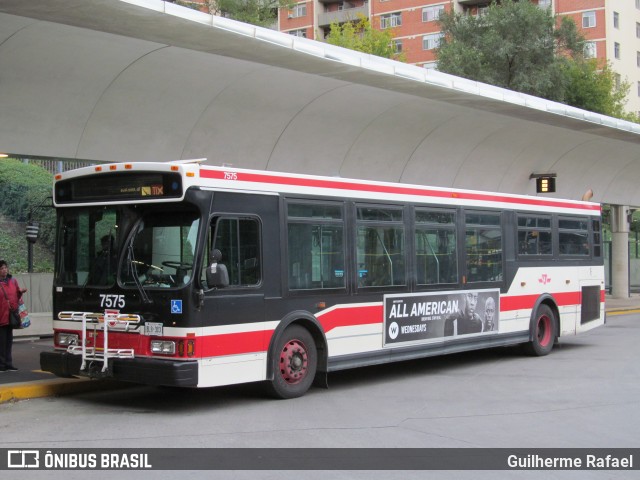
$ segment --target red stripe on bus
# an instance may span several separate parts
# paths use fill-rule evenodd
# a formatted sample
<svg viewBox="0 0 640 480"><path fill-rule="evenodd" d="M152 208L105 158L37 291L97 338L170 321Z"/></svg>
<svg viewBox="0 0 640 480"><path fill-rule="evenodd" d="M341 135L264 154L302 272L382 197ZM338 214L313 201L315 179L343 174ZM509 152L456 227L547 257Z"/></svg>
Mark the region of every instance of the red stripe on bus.
<svg viewBox="0 0 640 480"><path fill-rule="evenodd" d="M267 351L274 330L265 331L240 332L225 334L209 335L199 338L197 347L201 351L196 355L204 357L211 357L242 354Z"/></svg>
<svg viewBox="0 0 640 480"><path fill-rule="evenodd" d="M258 330L255 331L208 335L197 338L197 357L215 357L253 353L267 352L274 330ZM317 316L325 334L336 328L372 324L382 324L384 319L383 304L377 305L353 306L346 305L324 312L320 312ZM540 294L500 297L500 311L524 310L533 308ZM137 352L146 351L147 336L132 336L118 332L110 335L110 343L121 348L136 348ZM581 305L581 293L577 291L551 294L558 306ZM601 303L605 298L605 291L601 289ZM98 344L103 343L100 337Z"/></svg>
<svg viewBox="0 0 640 480"><path fill-rule="evenodd" d="M254 173L240 172L234 172L237 177L233 180L227 180L231 183L239 181L243 182L318 188L369 192L391 194L408 195L483 201L540 206L568 208L593 211L600 211L600 204L575 204L561 201L538 198L518 198L496 194L453 191L444 191L425 188L388 185L363 184L353 182L310 178L288 177ZM225 180L225 172L201 168L200 173L201 177Z"/></svg>
<svg viewBox="0 0 640 480"><path fill-rule="evenodd" d="M514 296L506 297L501 297L500 302L500 311L508 311L517 310L532 309L540 296L539 294L533 294L531 295ZM575 305L581 305L581 291L569 292L555 293L551 294L559 307Z"/></svg>
<svg viewBox="0 0 640 480"><path fill-rule="evenodd" d="M199 343L203 357L210 357L267 351L274 330L263 331L243 332L205 336L200 339ZM317 315L325 334L336 328L372 324L382 324L384 319L383 304L377 305L355 306L344 305ZM540 294L500 297L500 312L532 309L539 298ZM581 306L581 291L563 292L551 294L553 298L559 307L574 306ZM601 302L605 301L605 291L601 290Z"/></svg>
<svg viewBox="0 0 640 480"><path fill-rule="evenodd" d="M322 314L318 314L317 317L325 333L330 331L335 328L369 324L378 324L383 322L383 307L381 303L380 305L372 305L353 307L346 306L337 308Z"/></svg>
<svg viewBox="0 0 640 480"><path fill-rule="evenodd" d="M274 330L262 331L240 332L225 334L218 334L203 336L198 339L198 346L203 357L210 357L242 354L267 351ZM378 324L382 323L383 308L381 304L372 306L354 307L340 307L324 314L318 315L318 319L325 333L337 327L345 327L369 324Z"/></svg>

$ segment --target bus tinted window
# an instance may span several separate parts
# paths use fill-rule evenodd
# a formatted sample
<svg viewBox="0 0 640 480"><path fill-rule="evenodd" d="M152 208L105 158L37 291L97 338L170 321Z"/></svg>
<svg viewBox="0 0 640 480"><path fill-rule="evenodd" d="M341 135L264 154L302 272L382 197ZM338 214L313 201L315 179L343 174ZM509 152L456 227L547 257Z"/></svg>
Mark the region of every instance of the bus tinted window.
<svg viewBox="0 0 640 480"><path fill-rule="evenodd" d="M551 217L547 216L542 217L536 216L518 216L518 255L552 255L552 248Z"/></svg>
<svg viewBox="0 0 640 480"><path fill-rule="evenodd" d="M427 211L417 210L415 214L416 216L416 224L446 224L452 226L455 224L455 213L453 212Z"/></svg>
<svg viewBox="0 0 640 480"><path fill-rule="evenodd" d="M339 288L345 288L345 269L344 226L342 220L343 205L307 204L289 203L288 208L288 272L289 288L293 290Z"/></svg>
<svg viewBox="0 0 640 480"><path fill-rule="evenodd" d="M404 256L405 250L405 241L404 226L402 222L403 214L401 209L358 207L357 246L357 262L359 286L364 287L406 285Z"/></svg>
<svg viewBox="0 0 640 480"><path fill-rule="evenodd" d="M455 221L455 212L424 211L416 210L416 222L415 239L417 262L417 281L419 285L427 285L449 283L454 283L458 282L457 263L457 257Z"/></svg>
<svg viewBox="0 0 640 480"><path fill-rule="evenodd" d="M589 244L588 219L574 218L559 218L559 250L561 255L575 255L586 256L590 254Z"/></svg>
<svg viewBox="0 0 640 480"><path fill-rule="evenodd" d="M499 214L485 213L467 212L465 217L467 226L468 225L497 226L499 227L501 223Z"/></svg>
<svg viewBox="0 0 640 480"><path fill-rule="evenodd" d="M532 216L518 216L518 228L551 228L551 217L549 216L542 217Z"/></svg>
<svg viewBox="0 0 640 480"><path fill-rule="evenodd" d="M288 218L312 218L335 219L342 219L342 210L341 206L310 204L288 204Z"/></svg>
<svg viewBox="0 0 640 480"><path fill-rule="evenodd" d="M559 229L572 230L580 230L584 231L588 230L588 224L586 219L575 219L559 218Z"/></svg>
<svg viewBox="0 0 640 480"><path fill-rule="evenodd" d="M467 278L468 282L502 281L502 234L500 224L500 213L478 213L474 212L465 214L466 226L466 237L465 241L467 262Z"/></svg>
<svg viewBox="0 0 640 480"><path fill-rule="evenodd" d="M602 243L601 226L601 222L597 219L592 220L593 238L593 253L594 257L602 257Z"/></svg>
<svg viewBox="0 0 640 480"><path fill-rule="evenodd" d="M253 286L258 285L261 281L261 263L260 228L258 220L254 218L223 218L216 219L214 241L209 253L214 249L218 249L222 254L221 264L226 266L228 273L230 287Z"/></svg>
<svg viewBox="0 0 640 480"><path fill-rule="evenodd" d="M390 221L402 221L403 217L403 213L401 209L372 208L368 207L358 207L357 212L359 222L360 221L381 221L385 222Z"/></svg>

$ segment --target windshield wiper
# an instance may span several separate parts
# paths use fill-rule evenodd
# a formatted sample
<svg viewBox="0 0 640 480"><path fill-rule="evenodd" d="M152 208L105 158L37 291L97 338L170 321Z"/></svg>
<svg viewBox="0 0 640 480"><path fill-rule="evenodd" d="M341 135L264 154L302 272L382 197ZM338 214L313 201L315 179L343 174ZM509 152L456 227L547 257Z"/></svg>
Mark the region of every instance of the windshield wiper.
<svg viewBox="0 0 640 480"><path fill-rule="evenodd" d="M128 246L128 255L127 257L132 276L135 284L139 291L141 298L144 303L149 304L153 302L151 300L141 284L136 265L142 263L135 260L133 244L135 237L135 235L131 240Z"/></svg>

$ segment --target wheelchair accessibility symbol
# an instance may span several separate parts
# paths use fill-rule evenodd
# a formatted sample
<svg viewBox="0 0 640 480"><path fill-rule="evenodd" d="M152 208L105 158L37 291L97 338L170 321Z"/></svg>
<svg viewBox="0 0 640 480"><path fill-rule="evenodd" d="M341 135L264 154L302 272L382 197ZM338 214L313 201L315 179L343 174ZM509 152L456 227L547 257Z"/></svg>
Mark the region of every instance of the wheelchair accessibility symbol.
<svg viewBox="0 0 640 480"><path fill-rule="evenodd" d="M182 312L182 300L171 300L171 313L174 314L181 314Z"/></svg>

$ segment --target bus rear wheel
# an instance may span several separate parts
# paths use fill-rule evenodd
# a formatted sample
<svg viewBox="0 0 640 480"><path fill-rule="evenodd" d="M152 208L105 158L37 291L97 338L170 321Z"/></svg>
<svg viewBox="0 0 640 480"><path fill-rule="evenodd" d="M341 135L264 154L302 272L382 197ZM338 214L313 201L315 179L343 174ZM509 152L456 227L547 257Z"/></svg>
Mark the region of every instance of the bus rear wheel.
<svg viewBox="0 0 640 480"><path fill-rule="evenodd" d="M270 393L277 398L286 399L299 397L305 394L313 382L316 373L317 363L317 350L314 340L309 331L297 324L287 327L275 345L272 357L272 364L273 378L268 385Z"/></svg>
<svg viewBox="0 0 640 480"><path fill-rule="evenodd" d="M554 313L550 307L546 305L540 305L537 310L531 324L531 341L525 345L525 351L532 356L543 356L549 354L553 348L556 337L556 332L557 320Z"/></svg>

